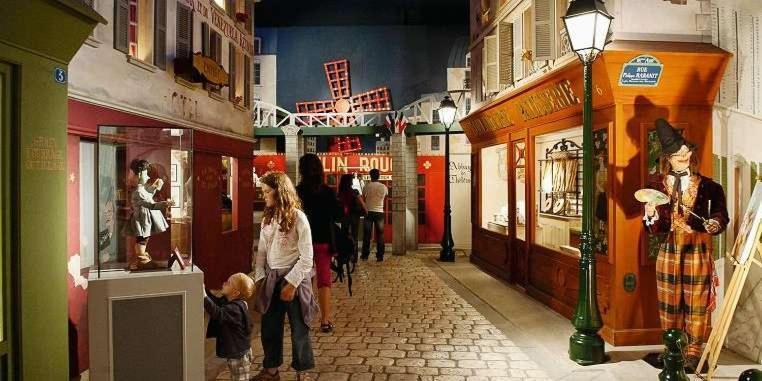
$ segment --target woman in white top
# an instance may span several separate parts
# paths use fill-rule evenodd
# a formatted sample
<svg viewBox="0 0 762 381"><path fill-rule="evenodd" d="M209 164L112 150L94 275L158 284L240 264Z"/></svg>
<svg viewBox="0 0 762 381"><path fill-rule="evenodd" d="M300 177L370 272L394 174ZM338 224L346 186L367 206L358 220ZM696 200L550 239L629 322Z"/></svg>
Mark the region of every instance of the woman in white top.
<svg viewBox="0 0 762 381"><path fill-rule="evenodd" d="M301 204L290 179L283 172L270 172L260 179L266 206L264 211L263 220L255 266L255 279L257 292L256 309L263 314L261 324L261 337L264 353L263 370L251 380L258 381L280 380L278 369L283 361L283 336L285 315L288 314L291 329L292 351L292 367L297 370L297 380L311 380L304 371L314 368L314 357L310 342L308 325L316 315L318 309L311 285L311 274L313 266L313 250L310 227L306 216L301 209Z"/></svg>

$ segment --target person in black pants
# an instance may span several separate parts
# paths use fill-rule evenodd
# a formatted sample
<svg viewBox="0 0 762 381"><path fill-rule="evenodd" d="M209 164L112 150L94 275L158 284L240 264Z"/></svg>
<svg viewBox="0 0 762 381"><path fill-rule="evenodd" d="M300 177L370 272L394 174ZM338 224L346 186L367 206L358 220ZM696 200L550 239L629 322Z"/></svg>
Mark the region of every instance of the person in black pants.
<svg viewBox="0 0 762 381"><path fill-rule="evenodd" d="M368 212L364 222L362 254L362 259L367 260L369 256L370 252L371 230L375 233L376 245L376 257L378 262L383 261L384 253L384 224L385 220L384 205L384 200L388 194L388 190L386 186L379 182L380 176L379 170L374 168L369 173L372 181L364 186L363 191L363 195Z"/></svg>
<svg viewBox="0 0 762 381"><path fill-rule="evenodd" d="M352 261L357 263L357 247L359 232L359 227L360 217L367 214L367 210L362 197L358 191L352 187L354 177L350 174L345 174L340 177L338 196L340 203L344 210L344 217L342 220L342 233L348 236L352 237L353 248L352 255Z"/></svg>

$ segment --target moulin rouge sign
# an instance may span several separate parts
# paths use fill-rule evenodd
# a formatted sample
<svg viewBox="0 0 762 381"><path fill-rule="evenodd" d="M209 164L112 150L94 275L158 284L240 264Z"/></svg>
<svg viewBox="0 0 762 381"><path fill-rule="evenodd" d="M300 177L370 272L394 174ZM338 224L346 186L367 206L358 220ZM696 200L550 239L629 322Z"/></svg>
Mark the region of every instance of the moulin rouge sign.
<svg viewBox="0 0 762 381"><path fill-rule="evenodd" d="M250 37L247 33L240 31L232 21L216 6L211 4L210 0L183 0L186 5L193 9L194 13L209 21L216 29L228 38L244 52L250 56L254 56L253 44Z"/></svg>

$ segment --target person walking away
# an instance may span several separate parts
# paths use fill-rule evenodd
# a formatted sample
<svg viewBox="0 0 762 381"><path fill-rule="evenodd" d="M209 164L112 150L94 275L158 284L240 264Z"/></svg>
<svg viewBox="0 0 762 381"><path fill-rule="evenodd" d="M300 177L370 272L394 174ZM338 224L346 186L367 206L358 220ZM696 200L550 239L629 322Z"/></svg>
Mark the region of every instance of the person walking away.
<svg viewBox="0 0 762 381"><path fill-rule="evenodd" d="M283 364L283 340L285 315L288 315L291 330L292 356L291 367L297 371L297 380L304 381L312 380L306 371L315 367L314 357L309 335L309 324L317 314L318 307L313 294L310 276L313 265L313 254L312 237L308 218L301 209L301 203L290 179L283 172L270 172L260 179L265 205L255 265L256 299L255 306L257 311L263 314L261 322L261 340L264 352L262 371L254 377L251 381L280 381L278 368Z"/></svg>
<svg viewBox="0 0 762 381"><path fill-rule="evenodd" d="M363 199L359 191L354 186L354 180L357 178L351 174L345 174L340 177L338 196L341 205L343 209L343 213L344 217L341 224L343 234L352 238L353 246L352 260L355 264L358 258L357 247L359 232L359 227L360 217L367 214L367 209Z"/></svg>
<svg viewBox="0 0 762 381"><path fill-rule="evenodd" d="M364 222L362 253L362 259L367 260L369 256L370 252L371 230L375 233L376 245L376 258L378 262L383 261L384 253L384 224L385 220L384 207L384 200L388 194L388 190L386 186L379 182L380 176L379 170L374 168L369 172L371 180L363 189L363 194L368 212Z"/></svg>
<svg viewBox="0 0 762 381"><path fill-rule="evenodd" d="M250 299L254 290L254 281L244 273L237 273L230 276L223 285L221 298L208 294L204 287L204 307L209 316L209 323L206 336L216 338L216 356L225 359L230 373L230 379L234 381L249 381L252 357L251 342L252 323L248 311L248 305L245 300Z"/></svg>
<svg viewBox="0 0 762 381"><path fill-rule="evenodd" d="M320 328L321 332L328 333L332 332L334 328L331 318L331 262L333 253L331 247L334 222L339 220L343 213L336 194L333 189L324 184L324 178L323 165L317 155L311 154L306 154L299 159L299 171L301 178L297 191L302 203L311 228L311 233L314 255L318 293L318 302L320 306L321 324Z"/></svg>

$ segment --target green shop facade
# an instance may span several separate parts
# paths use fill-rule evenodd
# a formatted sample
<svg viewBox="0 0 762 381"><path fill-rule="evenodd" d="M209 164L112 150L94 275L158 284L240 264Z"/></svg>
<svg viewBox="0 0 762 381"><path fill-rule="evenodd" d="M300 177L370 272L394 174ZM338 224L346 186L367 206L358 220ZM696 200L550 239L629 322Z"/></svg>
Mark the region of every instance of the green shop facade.
<svg viewBox="0 0 762 381"><path fill-rule="evenodd" d="M0 380L68 380L67 274L66 193L68 177L66 170L67 122L67 84L68 64L94 27L105 20L82 1L74 0L2 0L0 4L0 237L0 282L2 286L0 297Z"/></svg>

